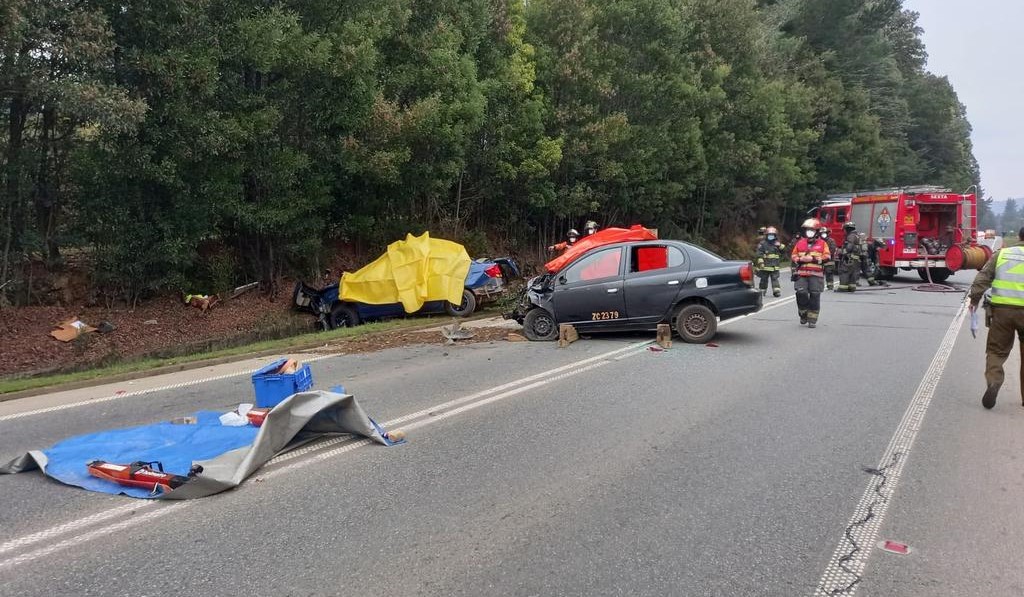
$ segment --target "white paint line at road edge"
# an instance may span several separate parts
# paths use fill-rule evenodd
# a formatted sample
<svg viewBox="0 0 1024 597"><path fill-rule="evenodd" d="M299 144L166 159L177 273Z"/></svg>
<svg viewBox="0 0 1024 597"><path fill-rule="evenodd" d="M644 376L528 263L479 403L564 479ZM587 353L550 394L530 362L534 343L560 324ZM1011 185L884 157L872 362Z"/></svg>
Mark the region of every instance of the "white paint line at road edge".
<svg viewBox="0 0 1024 597"><path fill-rule="evenodd" d="M643 353L653 341L644 341L623 347L453 400L384 422L386 428L413 421L403 426L403 430L413 430L451 417L596 368L627 357ZM268 479L370 444L370 439L355 440L347 436L315 443L270 459L266 466L277 464L314 452L321 452L317 456L274 469L255 477ZM15 550L71 532L138 509L159 504L155 499L114 508L0 544L0 554ZM120 529L121 525L110 525L7 560L0 560L0 571L50 554L57 550L108 534ZM156 519L186 503L179 503L149 512L142 516L133 516L131 520ZM767 304L761 312L792 302L793 296ZM343 445L325 452L321 451L335 444ZM722 323L730 323L744 318L737 318Z"/></svg>
<svg viewBox="0 0 1024 597"><path fill-rule="evenodd" d="M815 596L854 595L875 543L889 504L935 391L952 351L967 310L962 305L949 327L928 369L925 373L886 450L877 471L885 471L884 475L873 474L848 526L819 582Z"/></svg>
<svg viewBox="0 0 1024 597"><path fill-rule="evenodd" d="M182 388L220 380L249 375L259 370L263 365L256 368L203 378L152 388L123 393L44 408L5 415L0 416L0 422L31 416L64 410L77 407L96 404L163 391ZM301 361L308 363L339 356L338 354L328 354L305 357Z"/></svg>

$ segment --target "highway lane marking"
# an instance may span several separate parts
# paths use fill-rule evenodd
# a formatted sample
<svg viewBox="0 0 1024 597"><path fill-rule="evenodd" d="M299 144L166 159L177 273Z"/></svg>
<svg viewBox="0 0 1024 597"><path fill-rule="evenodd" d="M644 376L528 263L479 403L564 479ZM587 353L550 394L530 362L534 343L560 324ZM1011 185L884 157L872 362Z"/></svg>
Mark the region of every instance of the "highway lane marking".
<svg viewBox="0 0 1024 597"><path fill-rule="evenodd" d="M641 352L651 341L632 344L540 373L409 414L384 423L385 427L393 426L416 418L427 417L427 421L442 420L448 416L430 416L438 411L456 407L496 392L506 391L498 396L507 397L566 377L566 371L574 375L573 368L584 367L579 372L593 368L594 364L603 364L616 355L629 351ZM117 507L59 525L0 544L0 554L22 549L31 545L59 537L122 515L132 515L135 510L152 507L160 503L156 500L136 501L129 505ZM341 443L352 442L328 452L332 456L369 444L370 440L355 440L345 435L285 453L268 461L267 466L287 461ZM54 551L54 545L19 556L0 561L0 571L36 558L48 555ZM84 533L81 537L96 538L122 528L116 524ZM156 518L172 510L168 505L145 514L146 519ZM54 544L61 547L80 544L76 537ZM271 472L279 474L292 468L282 467ZM522 389L509 389L522 384L528 384ZM269 473L257 476L264 478L270 477ZM549 376L549 381L536 381ZM140 520L139 516L132 516L132 520ZM315 461L323 460L319 454Z"/></svg>
<svg viewBox="0 0 1024 597"><path fill-rule="evenodd" d="M953 349L967 311L965 303L953 319L929 367L925 373L884 454L877 469L869 471L872 476L836 549L818 584L814 596L854 595L861 579L891 499L933 396Z"/></svg>
<svg viewBox="0 0 1024 597"><path fill-rule="evenodd" d="M253 369L213 376L146 389L129 392L117 393L113 395L64 404L0 416L0 422L65 410L82 406L93 405L121 399L139 396L157 392L183 388L221 380L250 375L266 365L262 365ZM342 356L338 354L328 354L303 357L302 362L307 363Z"/></svg>
<svg viewBox="0 0 1024 597"><path fill-rule="evenodd" d="M117 523L74 536L54 544L4 560L0 561L0 571L12 568L20 564L48 556L57 551L78 545L103 536L123 530L176 511L186 506L188 502L178 502L176 503L168 504L161 508L139 515L130 517Z"/></svg>
<svg viewBox="0 0 1024 597"><path fill-rule="evenodd" d="M628 357L643 354L654 341L642 341L610 351L411 413L383 423L385 429L406 423L402 428L407 431L417 429L452 417L597 368ZM0 554L16 550L91 526L121 515L131 515L133 521L156 519L187 504L183 502L168 505L154 500L138 502L104 511L0 544ZM367 439L354 439L345 435L309 445L272 458L265 466L269 467L316 452L315 456L276 468L253 476L266 480L374 443ZM115 532L124 527L123 522L110 526L99 528L34 551L0 561L0 571L49 555L55 551ZM767 304L759 313L792 302L793 296ZM158 505L164 506L140 516L132 515L133 511ZM750 317L745 315L722 323L729 323ZM323 450L342 443L335 449Z"/></svg>

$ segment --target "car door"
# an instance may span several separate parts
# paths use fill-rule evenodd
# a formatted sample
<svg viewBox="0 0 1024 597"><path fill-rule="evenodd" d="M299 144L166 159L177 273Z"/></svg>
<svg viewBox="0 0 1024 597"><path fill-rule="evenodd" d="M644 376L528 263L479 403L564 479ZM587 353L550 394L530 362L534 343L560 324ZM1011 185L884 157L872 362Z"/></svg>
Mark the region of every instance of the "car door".
<svg viewBox="0 0 1024 597"><path fill-rule="evenodd" d="M570 323L582 328L603 326L626 317L623 293L623 256L624 250L621 246L594 250L565 269L556 279L552 300L556 320L560 323Z"/></svg>
<svg viewBox="0 0 1024 597"><path fill-rule="evenodd" d="M667 316L687 278L689 271L689 263L683 250L671 244L643 244L630 247L624 287L626 315L632 324L647 324L660 322Z"/></svg>

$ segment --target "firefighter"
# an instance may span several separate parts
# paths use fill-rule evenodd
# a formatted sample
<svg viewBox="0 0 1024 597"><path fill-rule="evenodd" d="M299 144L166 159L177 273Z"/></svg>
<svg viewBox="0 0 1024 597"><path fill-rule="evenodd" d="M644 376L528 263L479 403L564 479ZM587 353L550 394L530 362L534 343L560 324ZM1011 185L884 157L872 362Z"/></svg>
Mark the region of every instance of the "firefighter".
<svg viewBox="0 0 1024 597"><path fill-rule="evenodd" d="M566 241L548 247L548 251L552 252L555 251L564 251L575 244L579 238L579 232L574 229L570 229L566 236Z"/></svg>
<svg viewBox="0 0 1024 597"><path fill-rule="evenodd" d="M968 295L970 303L969 308L973 315L986 291L992 289L991 305L986 307L988 314L986 321L988 328L986 347L986 364L985 377L987 386L982 399L982 405L987 409L993 408L1004 378L1003 366L1013 347L1015 336L1024 339L1024 275L1015 271L1024 267L1024 227L1018 233L1019 243L1015 246L1003 248L996 252L975 278ZM1024 359L1021 359L1021 379L1024 380ZM1024 382L1021 388L1022 404L1024 404Z"/></svg>
<svg viewBox="0 0 1024 597"><path fill-rule="evenodd" d="M591 221L587 221L584 227L584 236L589 236L597 232L599 228L595 221L589 220Z"/></svg>
<svg viewBox="0 0 1024 597"><path fill-rule="evenodd" d="M795 291L801 325L806 324L810 328L816 327L820 311L820 296L824 289L824 264L831 259L828 246L820 237L821 224L817 219L806 219L802 226L802 238L794 245L791 255Z"/></svg>
<svg viewBox="0 0 1024 597"><path fill-rule="evenodd" d="M856 223L849 221L844 224L845 240L840 250L839 263L839 284L836 289L837 292L856 292L858 282L866 255L866 248L862 238L856 231Z"/></svg>
<svg viewBox="0 0 1024 597"><path fill-rule="evenodd" d="M884 241L876 238L867 243L867 251L866 249L867 258L865 261L866 266L864 270L864 275L870 286L889 286L885 281L876 279L880 272L878 253L879 250L885 247Z"/></svg>
<svg viewBox="0 0 1024 597"><path fill-rule="evenodd" d="M756 265L759 278L759 288L763 296L767 294L768 281L770 277L774 297L781 297L781 288L779 272L784 246L778 238L777 228L773 227L766 227L763 240L759 244L756 250Z"/></svg>
<svg viewBox="0 0 1024 597"><path fill-rule="evenodd" d="M826 286L828 290L833 290L835 286L835 281L836 265L835 260L837 253L837 246L835 240L831 238L829 228L824 226L820 230L820 237L828 246L831 257L824 265L825 278L826 282Z"/></svg>

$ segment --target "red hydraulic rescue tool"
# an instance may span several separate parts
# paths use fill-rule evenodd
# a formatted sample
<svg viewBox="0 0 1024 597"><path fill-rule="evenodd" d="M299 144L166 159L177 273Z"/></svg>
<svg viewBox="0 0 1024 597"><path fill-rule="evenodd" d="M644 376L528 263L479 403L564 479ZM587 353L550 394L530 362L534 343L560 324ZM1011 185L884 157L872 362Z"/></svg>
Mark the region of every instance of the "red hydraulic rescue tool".
<svg viewBox="0 0 1024 597"><path fill-rule="evenodd" d="M87 463L87 468L90 475L125 486L146 489L154 493L170 491L188 482L203 470L201 466L194 465L187 476L175 475L163 472L163 466L159 461L149 462L138 461L126 465L110 463L100 460L96 460Z"/></svg>

